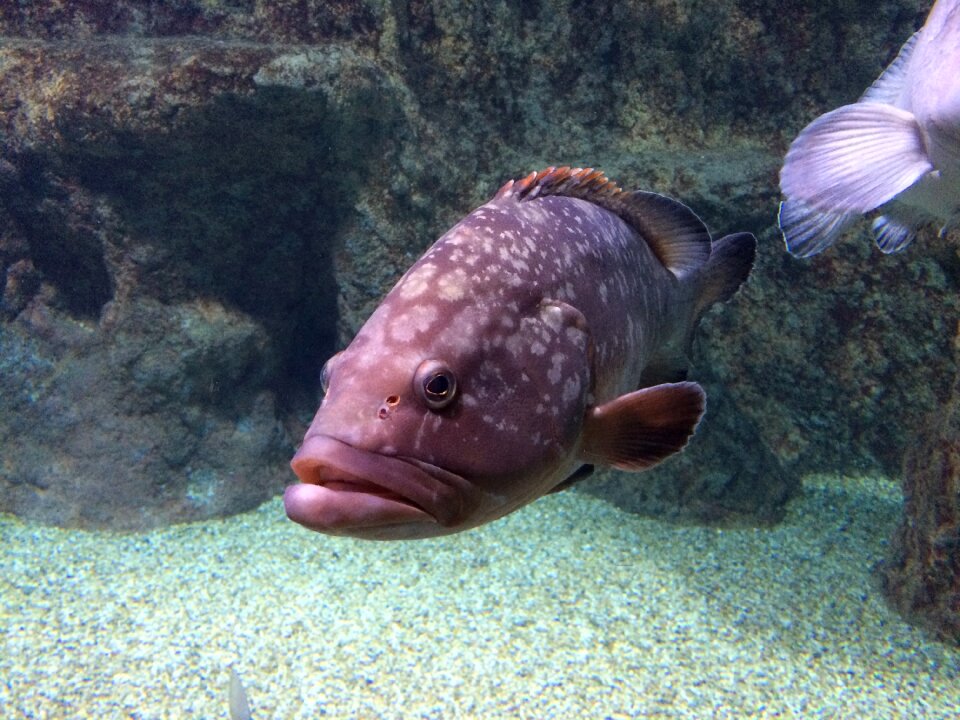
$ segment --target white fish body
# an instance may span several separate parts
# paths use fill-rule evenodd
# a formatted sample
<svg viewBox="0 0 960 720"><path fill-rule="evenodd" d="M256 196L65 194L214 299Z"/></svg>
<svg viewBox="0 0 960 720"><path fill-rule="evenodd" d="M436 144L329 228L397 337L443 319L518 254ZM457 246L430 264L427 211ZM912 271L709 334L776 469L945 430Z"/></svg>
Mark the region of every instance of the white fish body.
<svg viewBox="0 0 960 720"><path fill-rule="evenodd" d="M879 248L886 253L901 251L912 241L918 228L929 223L939 223L943 232L960 218L960 0L937 0L922 29L909 39L893 62L857 102L826 113L809 124L792 143L779 178L786 199L781 205L779 221L789 252L801 257L817 254L831 245L864 214L879 211L872 228Z"/></svg>

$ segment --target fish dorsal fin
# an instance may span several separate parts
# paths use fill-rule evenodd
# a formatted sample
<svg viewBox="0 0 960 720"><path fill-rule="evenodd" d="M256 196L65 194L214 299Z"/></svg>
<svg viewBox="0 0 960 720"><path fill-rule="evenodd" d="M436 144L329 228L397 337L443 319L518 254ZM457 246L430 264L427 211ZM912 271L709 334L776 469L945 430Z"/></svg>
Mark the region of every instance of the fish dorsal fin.
<svg viewBox="0 0 960 720"><path fill-rule="evenodd" d="M676 276L681 277L703 266L710 257L711 241L709 231L696 214L680 202L656 193L639 191L625 192L600 171L590 168L550 167L519 180L506 183L497 194L495 198L512 197L521 202L550 195L578 198L595 204L618 215L641 235L662 264Z"/></svg>
<svg viewBox="0 0 960 720"><path fill-rule="evenodd" d="M894 104L899 97L906 81L907 66L921 31L916 31L901 48L897 56L860 98L858 102L869 102Z"/></svg>
<svg viewBox="0 0 960 720"><path fill-rule="evenodd" d="M634 191L626 194L621 203L622 209L619 214L647 240L655 255L678 279L699 269L709 261L711 253L711 236L705 225L695 213L683 204L666 196L650 192Z"/></svg>

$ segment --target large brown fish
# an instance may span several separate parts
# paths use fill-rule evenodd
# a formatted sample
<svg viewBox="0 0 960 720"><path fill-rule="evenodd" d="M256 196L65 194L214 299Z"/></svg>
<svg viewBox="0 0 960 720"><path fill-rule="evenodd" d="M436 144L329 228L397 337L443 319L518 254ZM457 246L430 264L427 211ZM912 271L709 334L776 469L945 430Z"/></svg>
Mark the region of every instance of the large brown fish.
<svg viewBox="0 0 960 720"><path fill-rule="evenodd" d="M756 248L754 236L743 232L713 242L705 226L686 206L656 193L622 191L596 170L549 169L506 184L495 196L448 231L402 277L345 350L330 359L322 372L325 397L291 465L303 483L287 488L283 502L292 520L321 532L375 539L419 538L456 532L495 520L549 492L572 484L596 464L631 470L646 469L683 448L704 411L704 394L698 383L673 381L684 377L686 351L701 314L714 303L732 295L749 274Z"/></svg>

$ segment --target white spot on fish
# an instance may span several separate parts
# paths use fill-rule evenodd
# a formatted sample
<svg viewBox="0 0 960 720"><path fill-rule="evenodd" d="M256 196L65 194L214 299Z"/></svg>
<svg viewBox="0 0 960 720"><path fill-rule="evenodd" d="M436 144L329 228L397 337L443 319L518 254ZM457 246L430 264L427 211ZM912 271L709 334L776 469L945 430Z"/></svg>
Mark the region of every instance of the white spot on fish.
<svg viewBox="0 0 960 720"><path fill-rule="evenodd" d="M547 373L548 379L552 384L558 384L562 377L562 366L565 359L565 355L561 353L554 353L551 359L552 365Z"/></svg>
<svg viewBox="0 0 960 720"><path fill-rule="evenodd" d="M579 347L583 347L585 338L584 333L582 330L576 327L568 327L565 332L568 341Z"/></svg>
<svg viewBox="0 0 960 720"><path fill-rule="evenodd" d="M440 277L437 282L437 291L440 297L446 300L457 300L461 299L465 296L468 279L464 270L460 268L456 268Z"/></svg>
<svg viewBox="0 0 960 720"><path fill-rule="evenodd" d="M562 398L564 403L568 404L572 402L580 395L581 385L579 377L575 375L565 380Z"/></svg>
<svg viewBox="0 0 960 720"><path fill-rule="evenodd" d="M436 306L432 305L412 305L404 315L396 318L391 322L389 332L391 338L399 342L408 342L418 334L429 330L437 319L438 313Z"/></svg>
<svg viewBox="0 0 960 720"><path fill-rule="evenodd" d="M515 269L521 272L525 272L529 270L529 266L523 260L518 257L511 258L511 263L514 268Z"/></svg>
<svg viewBox="0 0 960 720"><path fill-rule="evenodd" d="M432 263L423 263L413 269L402 282L399 292L400 296L406 299L416 298L424 294L431 286L430 282L437 272L437 267Z"/></svg>

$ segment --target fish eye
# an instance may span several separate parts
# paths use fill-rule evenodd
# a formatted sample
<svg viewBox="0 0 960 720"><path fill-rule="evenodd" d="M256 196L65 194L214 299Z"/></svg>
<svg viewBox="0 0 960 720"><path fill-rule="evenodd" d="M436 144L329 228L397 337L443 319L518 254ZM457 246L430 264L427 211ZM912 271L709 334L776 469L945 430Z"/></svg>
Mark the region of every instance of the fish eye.
<svg viewBox="0 0 960 720"><path fill-rule="evenodd" d="M322 369L320 375L320 383L321 389L324 395L327 394L332 373L332 367L334 362L338 357L342 353L338 352L327 360Z"/></svg>
<svg viewBox="0 0 960 720"><path fill-rule="evenodd" d="M414 376L414 392L430 410L439 410L449 406L456 396L457 385L455 376L448 366L443 362L434 360L428 360L421 363Z"/></svg>

